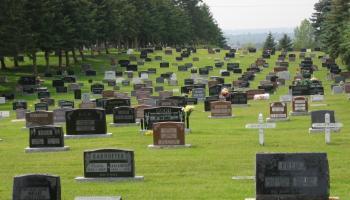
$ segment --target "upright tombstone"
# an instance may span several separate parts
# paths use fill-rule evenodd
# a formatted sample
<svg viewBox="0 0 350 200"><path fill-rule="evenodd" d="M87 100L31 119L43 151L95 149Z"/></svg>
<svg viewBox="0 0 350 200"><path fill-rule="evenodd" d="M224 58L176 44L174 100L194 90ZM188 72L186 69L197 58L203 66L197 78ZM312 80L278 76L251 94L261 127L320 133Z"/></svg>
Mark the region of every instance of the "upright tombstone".
<svg viewBox="0 0 350 200"><path fill-rule="evenodd" d="M232 106L240 107L244 106L248 106L248 98L247 93L241 92L236 92L232 93L230 98Z"/></svg>
<svg viewBox="0 0 350 200"><path fill-rule="evenodd" d="M256 156L256 200L329 200L330 186L329 167L326 153L258 153Z"/></svg>
<svg viewBox="0 0 350 200"><path fill-rule="evenodd" d="M185 144L185 126L184 122L160 122L158 123L154 123L153 126L153 144L148 146L148 147L153 148L174 148L184 147L188 147L192 146L189 144Z"/></svg>
<svg viewBox="0 0 350 200"><path fill-rule="evenodd" d="M135 108L130 107L126 106L120 106L122 107L117 107L113 109L113 123L110 125L119 126L138 125L138 123L136 123L136 113Z"/></svg>
<svg viewBox="0 0 350 200"><path fill-rule="evenodd" d="M36 111L34 112L29 112L25 114L26 124L26 128L29 128L37 126L53 125L54 123L53 112L47 111Z"/></svg>
<svg viewBox="0 0 350 200"><path fill-rule="evenodd" d="M317 124L323 124L327 123L325 120L326 113L327 114L329 114L329 121L328 123L334 124L336 123L335 116L335 111L331 110L318 110L316 111L311 111L311 126L309 129L309 133L320 133L324 131L324 127L318 127ZM334 132L338 132L340 131L340 127L330 127L330 131Z"/></svg>
<svg viewBox="0 0 350 200"><path fill-rule="evenodd" d="M35 107L35 111L48 111L48 107L49 107L47 103L37 103L33 106Z"/></svg>
<svg viewBox="0 0 350 200"><path fill-rule="evenodd" d="M25 114L29 111L27 109L19 108L20 109L16 109L16 120L25 120Z"/></svg>
<svg viewBox="0 0 350 200"><path fill-rule="evenodd" d="M270 117L265 120L268 122L283 121L287 121L289 120L287 112L287 104L285 103L279 102L275 102L270 104Z"/></svg>
<svg viewBox="0 0 350 200"><path fill-rule="evenodd" d="M197 98L198 101L204 101L206 96L206 89L204 88L193 88L192 91L192 96L193 98Z"/></svg>
<svg viewBox="0 0 350 200"><path fill-rule="evenodd" d="M142 125L141 123L141 127L145 130L152 130L153 126L154 123L161 122L170 122L168 121L177 122L184 122L185 120L185 116L184 112L181 107L154 107L156 108L144 109L144 121Z"/></svg>
<svg viewBox="0 0 350 200"><path fill-rule="evenodd" d="M41 152L60 151L65 151L69 150L69 146L64 146L64 135L62 127L58 126L37 126L39 127L34 127L30 128L29 133L29 147L25 148L25 152Z"/></svg>
<svg viewBox="0 0 350 200"><path fill-rule="evenodd" d="M107 137L112 135L111 133L107 133L106 120L106 115L104 109L76 109L71 111L66 112L66 134L65 138L73 138L96 137Z"/></svg>
<svg viewBox="0 0 350 200"><path fill-rule="evenodd" d="M61 200L61 192L60 177L56 176L40 174L29 174L27 175L23 175L14 177L13 187L13 191L12 200Z"/></svg>
<svg viewBox="0 0 350 200"><path fill-rule="evenodd" d="M208 96L210 97L206 97L204 103L204 111L207 112L211 110L211 102L218 101L219 99L219 97L217 96Z"/></svg>
<svg viewBox="0 0 350 200"><path fill-rule="evenodd" d="M208 117L210 118L231 118L233 117L232 112L231 102L227 101L215 101L210 103L211 109L211 116Z"/></svg>
<svg viewBox="0 0 350 200"><path fill-rule="evenodd" d="M293 97L292 104L292 112L291 110L290 115L294 116L309 115L308 108L308 99L306 97L302 96L296 96L298 97Z"/></svg>
<svg viewBox="0 0 350 200"><path fill-rule="evenodd" d="M261 112L258 117L258 124L247 124L246 127L248 129L258 129L259 131L259 143L260 145L264 145L265 144L264 133L264 129L272 128L276 128L276 124L274 123L264 123L263 118L263 116Z"/></svg>
<svg viewBox="0 0 350 200"><path fill-rule="evenodd" d="M127 98L123 99L113 98L114 99L109 99L105 100L103 107L105 110L107 115L108 114L113 114L113 109L116 107L127 106L131 106L131 100L129 99L125 99Z"/></svg>
<svg viewBox="0 0 350 200"><path fill-rule="evenodd" d="M66 112L73 110L72 108L60 108L53 110L54 120L54 122L55 124L60 123L65 123L66 121Z"/></svg>
<svg viewBox="0 0 350 200"><path fill-rule="evenodd" d="M143 180L144 176L135 176L135 170L134 151L127 150L113 149L100 149L98 150L84 151L84 177L78 177L74 179L79 182L102 181L116 181L139 180Z"/></svg>

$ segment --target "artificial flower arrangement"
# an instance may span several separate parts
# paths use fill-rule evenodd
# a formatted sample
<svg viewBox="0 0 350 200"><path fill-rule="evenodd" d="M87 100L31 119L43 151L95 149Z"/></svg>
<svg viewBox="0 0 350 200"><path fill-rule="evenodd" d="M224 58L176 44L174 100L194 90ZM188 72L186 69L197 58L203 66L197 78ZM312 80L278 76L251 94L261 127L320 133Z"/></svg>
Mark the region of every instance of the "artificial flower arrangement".
<svg viewBox="0 0 350 200"><path fill-rule="evenodd" d="M184 112L186 116L186 119L187 129L189 129L189 119L191 114L194 110L195 107L191 105L188 105L182 108L182 109Z"/></svg>

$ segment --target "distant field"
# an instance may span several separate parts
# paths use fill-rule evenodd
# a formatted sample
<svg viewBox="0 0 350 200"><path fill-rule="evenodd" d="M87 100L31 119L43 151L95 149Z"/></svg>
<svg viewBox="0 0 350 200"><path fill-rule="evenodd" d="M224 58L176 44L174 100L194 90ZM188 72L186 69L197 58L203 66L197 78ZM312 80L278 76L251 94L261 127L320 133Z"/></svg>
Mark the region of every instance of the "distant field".
<svg viewBox="0 0 350 200"><path fill-rule="evenodd" d="M332 144L326 146L323 133L311 135L307 132L311 122L310 116L293 117L287 122L277 122L277 128L266 130L265 135L265 146L259 146L257 130L245 129L245 124L257 122L257 118L260 111L267 118L269 111L269 102L278 101L280 95L286 94L291 81L287 81L286 86L280 87L269 101L249 101L250 107L242 108L232 108L235 118L227 119L208 119L209 113L204 112L203 103L198 104L191 116L190 122L192 133L186 136L186 143L193 144L192 148L185 149L155 150L146 148L153 141L151 136L144 136L139 133L139 127L108 127L108 132L114 133L112 138L96 139L66 140L66 145L70 146L71 150L67 152L25 154L24 150L28 145L28 130L22 130L24 122L14 123L10 121L15 118L15 113L11 111L11 118L0 120L0 150L0 199L7 200L11 199L12 192L13 176L30 173L44 173L57 175L61 176L62 194L62 200L71 200L78 196L112 196L121 195L123 199L138 200L143 199L147 200L184 199L225 199L242 200L246 197L255 197L255 182L251 180L234 181L231 176L255 176L255 153L260 152L327 152L330 166L331 188L331 196L338 196L343 200L350 200L350 115L349 100L345 94L332 95L330 87L332 82L326 80L326 69L321 67L321 61L316 57L313 62L319 66L320 71L315 72L315 76L323 82L327 107L311 107L311 110L329 109L334 110L338 121L343 123L344 127L339 134L332 134ZM144 175L144 182L108 183L77 183L73 178L83 175L83 151L99 148L114 148L131 149L135 151L136 175ZM93 68L98 71L98 76L93 78L95 82L102 81L104 72L110 69L109 56L118 57L114 50L112 55L102 55L94 57L88 57L86 62L92 64ZM30 61L27 57L22 65L28 65L16 70L12 70L0 73L9 77L11 83L4 85L0 85L0 91L14 91L15 82L21 75L31 73ZM175 70L180 85L184 84L184 79L190 77L190 72L177 72L177 67L170 64L170 68L159 68L159 62L154 61L139 67L139 71L153 67L157 69L157 74ZM214 55L209 55L206 50L200 50L192 56L200 57L200 62L194 62L194 66L198 68L210 65L214 66L215 59L223 59L225 51ZM237 56L229 62L239 62L243 71L260 56L261 52L240 57L239 52ZM257 75L255 81L251 83L251 88L256 88L260 80L264 80L266 75L272 71L279 52L268 61L270 67ZM55 78L48 78L43 85L50 89L52 97L57 101L61 99L74 100L74 94L56 94L50 83ZM83 75L79 65L73 67L79 81L84 83L83 93L90 90L88 78ZM34 104L38 101L35 94L30 96L16 96L17 99L25 99L29 101L29 109L34 111ZM160 50L148 57L162 55L164 59L171 63L175 62L176 53L172 56L166 56ZM292 75L296 74L300 60L291 63L289 68ZM225 77L225 83L230 83L238 78L238 74ZM0 106L0 110L11 110L12 101ZM210 76L219 76L219 69L215 68L210 72ZM132 86L121 88L121 91L128 92L132 91ZM39 64L44 66L43 57L39 57ZM156 75L150 75L150 79L155 83ZM192 57L179 63L192 62ZM112 116L108 116L107 123L112 122ZM136 101L133 97L132 104L136 106ZM56 64L57 60L52 59L51 63ZM164 89L174 88L166 85ZM291 110L290 103L287 112ZM45 67L40 66L41 72ZM11 65L8 59L6 64Z"/></svg>

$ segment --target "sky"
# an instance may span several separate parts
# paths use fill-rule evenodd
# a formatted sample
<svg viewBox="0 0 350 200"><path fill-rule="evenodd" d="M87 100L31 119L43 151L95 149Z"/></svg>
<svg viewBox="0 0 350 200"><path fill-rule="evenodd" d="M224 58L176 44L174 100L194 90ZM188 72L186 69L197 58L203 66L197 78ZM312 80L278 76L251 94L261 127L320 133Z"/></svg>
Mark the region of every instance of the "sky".
<svg viewBox="0 0 350 200"><path fill-rule="evenodd" d="M220 27L225 30L255 29L282 28L293 28L299 25L302 20L306 18L309 19L314 11L314 4L319 0L203 0L209 7Z"/></svg>

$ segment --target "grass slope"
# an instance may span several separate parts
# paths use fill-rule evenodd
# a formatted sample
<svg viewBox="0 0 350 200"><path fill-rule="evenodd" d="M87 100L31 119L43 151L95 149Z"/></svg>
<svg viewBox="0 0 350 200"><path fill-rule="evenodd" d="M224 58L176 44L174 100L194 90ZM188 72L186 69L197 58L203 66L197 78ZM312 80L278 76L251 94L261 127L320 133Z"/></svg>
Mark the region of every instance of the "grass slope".
<svg viewBox="0 0 350 200"><path fill-rule="evenodd" d="M287 86L279 88L276 94L268 101L250 101L251 106L246 108L232 108L236 117L231 119L208 119L209 113L204 113L203 103L196 106L196 110L191 117L191 123L192 133L186 137L186 142L192 144L194 148L170 150L148 150L147 145L152 143L152 137L139 135L139 127L108 127L108 131L113 133L113 138L72 140L66 140L66 145L71 146L71 151L58 153L38 153L28 154L24 153L24 148L28 146L28 131L21 130L25 123L11 123L16 114L11 111L11 118L0 120L0 136L3 140L0 144L0 199L11 199L13 179L15 175L30 173L45 173L59 175L61 179L63 200L70 200L77 196L91 195L122 195L124 199L228 199L241 200L255 194L255 182L250 180L237 181L231 180L231 176L253 176L255 167L255 153L260 152L327 152L330 165L331 187L331 194L345 200L350 198L350 171L348 167L350 163L350 127L349 102L344 94L332 95L330 91L331 82L326 80L326 70L321 67L320 59L315 58L316 64L322 69L314 75L324 82L327 107L311 107L311 110L326 109L332 109L336 111L336 118L345 125L340 134L332 134L332 145L326 145L324 141L324 134L309 135L310 116L292 117L290 122L277 122L277 128L267 130L265 136L266 146L259 146L257 130L245 129L245 124L257 122L258 113L262 112L267 118L269 108L268 103L279 99L279 96L287 93ZM123 148L135 150L136 174L145 176L145 182L115 183L76 183L74 177L83 175L83 151L98 148ZM103 80L103 71L108 69L110 56L102 55L94 57L89 57L87 62L92 64L99 73L94 81ZM0 91L13 91L15 82L20 75L32 72L29 61L26 57L27 67L23 67L19 70L4 72L10 79L12 83L0 86ZM200 61L194 63L195 68L214 64L214 59L224 57L224 52L214 55L208 55L206 50L200 50L194 56L200 57ZM236 58L230 62L239 62L244 70L262 54L258 53ZM272 70L277 56L273 56L269 61L271 67L256 75L256 79L252 85L253 89ZM73 99L73 94L56 94L51 85L51 80L47 79L44 85L50 88L52 95L56 100L63 99ZM157 68L158 75L163 72L170 71L177 71L177 67L172 66L168 69L159 69L159 62L152 62L138 68L142 70L152 67ZM89 92L88 78L82 75L79 67L74 67L80 82L84 82L83 92ZM30 110L34 110L36 95L16 98L29 100ZM190 76L189 72L177 72L179 84L183 85L183 79ZM175 62L175 56L166 56L161 52L157 52L150 57L161 54L166 61ZM290 70L293 76L298 68L299 60L290 64ZM237 79L239 75L233 75L225 78L226 84ZM0 105L0 110L11 110L11 101L5 105ZM219 69L214 69L209 75L219 75ZM132 87L125 87L121 91L130 91ZM179 63L191 62L191 58ZM151 74L150 79L155 80L156 76ZM112 121L112 117L108 115L108 123ZM38 60L43 66L43 58ZM167 85L164 89L172 89ZM133 106L137 102L133 99ZM289 111L292 105L288 105Z"/></svg>

